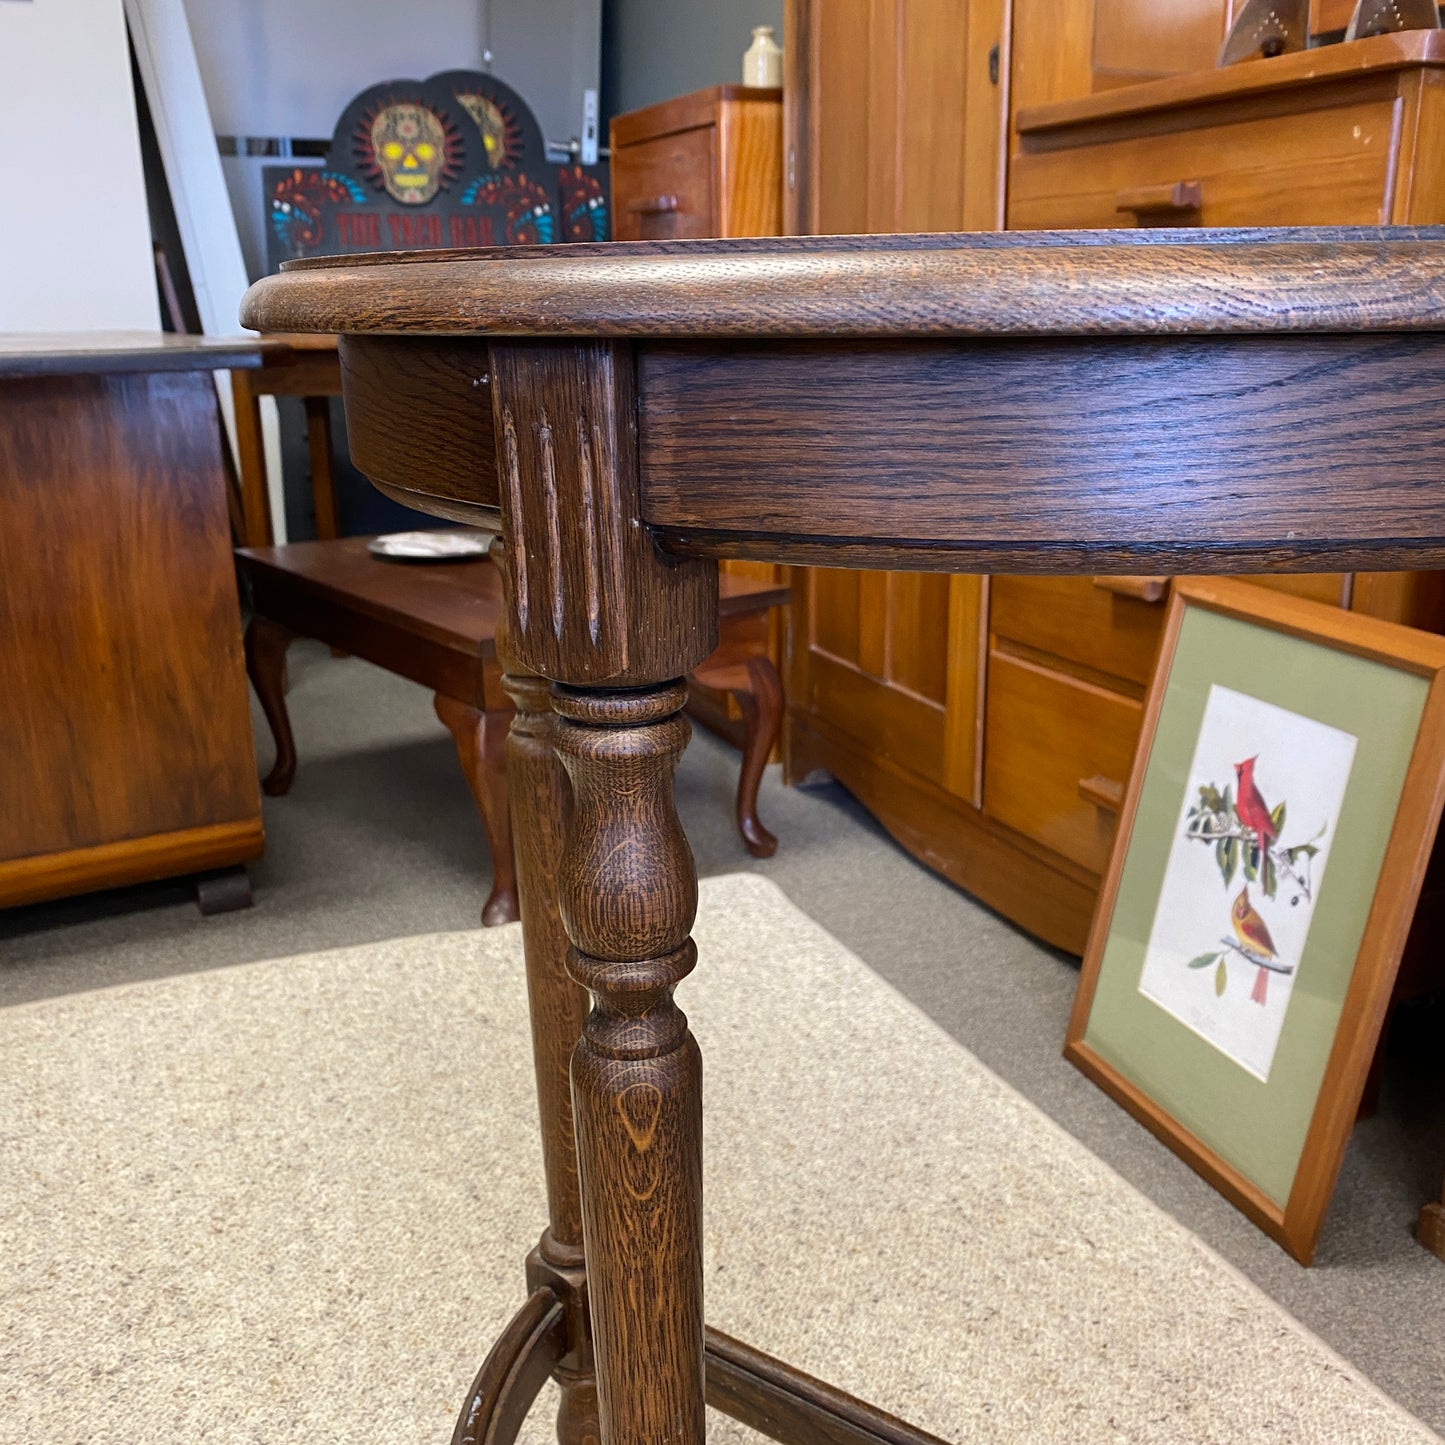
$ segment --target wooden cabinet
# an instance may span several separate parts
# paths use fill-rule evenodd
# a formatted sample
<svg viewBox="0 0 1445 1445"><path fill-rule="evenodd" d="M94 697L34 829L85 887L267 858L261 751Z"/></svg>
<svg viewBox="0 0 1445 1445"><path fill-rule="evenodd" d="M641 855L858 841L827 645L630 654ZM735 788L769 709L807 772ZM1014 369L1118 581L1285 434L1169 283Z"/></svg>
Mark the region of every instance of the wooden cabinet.
<svg viewBox="0 0 1445 1445"><path fill-rule="evenodd" d="M777 235L783 230L783 104L780 90L727 85L702 90L613 118L610 128L611 170L615 240L646 240ZM734 655L767 652L782 673L786 629L785 608L722 620L722 639ZM690 686L690 710L702 721L741 746L745 724L736 698L732 694L694 684ZM723 574L766 582L784 581L786 570L770 564L722 562Z"/></svg>
<svg viewBox="0 0 1445 1445"><path fill-rule="evenodd" d="M983 812L987 580L977 577L796 569L785 756L789 776L796 780L821 767L842 781L906 848L946 876L1053 942L1069 945L1084 935L1092 900L1090 876L1082 867L1061 878L1055 853ZM787 223L793 233L995 229L1002 225L1007 144L1008 7L1004 0L789 0L785 26Z"/></svg>
<svg viewBox="0 0 1445 1445"><path fill-rule="evenodd" d="M1014 229L1183 224L1204 226L1435 223L1445 216L1445 188L1440 147L1444 142L1445 33L1419 31L1377 37L1022 110L1015 119L1018 139L1010 174L1007 223Z"/></svg>
<svg viewBox="0 0 1445 1445"><path fill-rule="evenodd" d="M1444 32L1396 35L1218 70L1208 69L1230 17L1222 0L791 0L787 10L786 205L789 230L821 233L921 229L1104 227L1141 224L1295 224L1445 220ZM1081 951L1130 768L1170 579L945 577L811 571L797 579L785 760L795 780L820 767L838 777L914 855L1049 943ZM1445 624L1440 577L1420 574L1270 577L1269 585L1392 619L1434 626Z"/></svg>
<svg viewBox="0 0 1445 1445"><path fill-rule="evenodd" d="M0 581L0 907L239 864L261 854L263 838L230 539L213 369L258 364L255 344L111 333L96 337L4 338L0 346L0 528L6 550Z"/></svg>

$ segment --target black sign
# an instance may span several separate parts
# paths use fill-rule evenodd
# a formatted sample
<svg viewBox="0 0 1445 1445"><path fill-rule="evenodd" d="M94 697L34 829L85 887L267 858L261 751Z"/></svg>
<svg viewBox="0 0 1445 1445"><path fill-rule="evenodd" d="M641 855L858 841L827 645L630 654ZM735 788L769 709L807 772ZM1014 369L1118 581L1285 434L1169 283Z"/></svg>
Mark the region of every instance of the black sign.
<svg viewBox="0 0 1445 1445"><path fill-rule="evenodd" d="M518 93L489 75L472 71L447 71L421 81L398 80L371 87L353 99L337 123L326 164L314 168L266 167L262 174L269 201L268 264L273 271L286 259L318 254L604 240L608 231L605 168L549 164L537 120Z"/></svg>

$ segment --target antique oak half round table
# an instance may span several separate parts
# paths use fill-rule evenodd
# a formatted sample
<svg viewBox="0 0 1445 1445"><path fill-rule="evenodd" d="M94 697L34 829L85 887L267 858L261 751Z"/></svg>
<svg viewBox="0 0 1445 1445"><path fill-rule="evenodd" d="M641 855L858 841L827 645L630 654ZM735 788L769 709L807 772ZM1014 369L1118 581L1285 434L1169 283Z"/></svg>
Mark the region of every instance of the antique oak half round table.
<svg viewBox="0 0 1445 1445"><path fill-rule="evenodd" d="M716 645L717 558L896 569L1117 573L1438 568L1445 556L1445 232L1313 230L861 236L414 253L301 261L251 289L241 319L258 330L338 333L352 457L382 491L437 515L500 528L507 581L506 685L518 704L508 757L551 1220L528 1264L529 1295L463 1402L456 1442L507 1442L549 1374L560 1382L563 1445L696 1445L704 1436L704 1399L782 1441L904 1443L931 1437L704 1326L701 1281L700 1054L671 993L694 965L695 866L672 804L672 774L688 737L682 680Z"/></svg>

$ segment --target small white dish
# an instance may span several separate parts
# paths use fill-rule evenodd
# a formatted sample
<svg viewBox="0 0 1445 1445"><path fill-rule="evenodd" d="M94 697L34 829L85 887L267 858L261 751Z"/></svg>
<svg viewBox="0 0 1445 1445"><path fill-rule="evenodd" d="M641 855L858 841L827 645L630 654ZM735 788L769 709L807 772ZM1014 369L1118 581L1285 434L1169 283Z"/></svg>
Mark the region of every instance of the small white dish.
<svg viewBox="0 0 1445 1445"><path fill-rule="evenodd" d="M431 531L421 530L377 536L368 545L368 551L373 555L386 560L421 562L446 562L483 559L487 554L495 533L472 530L449 530Z"/></svg>

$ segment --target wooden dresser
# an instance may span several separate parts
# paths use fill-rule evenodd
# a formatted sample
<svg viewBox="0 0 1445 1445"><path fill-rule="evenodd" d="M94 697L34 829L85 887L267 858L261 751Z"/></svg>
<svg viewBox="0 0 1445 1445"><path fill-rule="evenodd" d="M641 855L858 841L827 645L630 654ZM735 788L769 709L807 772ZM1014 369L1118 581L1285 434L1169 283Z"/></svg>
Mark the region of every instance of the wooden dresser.
<svg viewBox="0 0 1445 1445"><path fill-rule="evenodd" d="M783 91L722 84L615 117L610 127L614 238L618 241L762 236L782 234ZM781 674L786 646L787 608L722 620L722 640L732 655L766 652ZM700 720L742 746L745 722L735 696L691 683L689 710ZM786 582L789 570L770 563L722 562L723 574L765 583Z"/></svg>
<svg viewBox="0 0 1445 1445"><path fill-rule="evenodd" d="M1386 35L1158 81L1019 111L1016 118L1017 145L1010 164L1007 217L1010 229L1105 227L1123 224L1213 226L1360 224L1433 224L1445 220L1445 30Z"/></svg>

